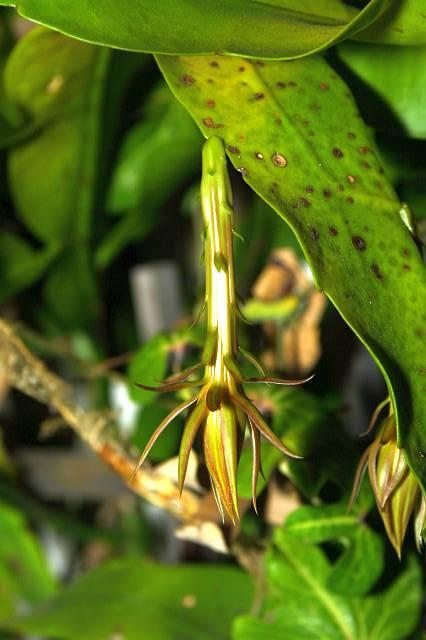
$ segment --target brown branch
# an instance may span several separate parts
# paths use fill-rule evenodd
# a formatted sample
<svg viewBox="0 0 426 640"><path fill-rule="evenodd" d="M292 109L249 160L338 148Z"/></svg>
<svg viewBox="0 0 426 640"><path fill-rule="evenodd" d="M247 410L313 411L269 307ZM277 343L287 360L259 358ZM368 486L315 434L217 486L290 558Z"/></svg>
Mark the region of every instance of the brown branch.
<svg viewBox="0 0 426 640"><path fill-rule="evenodd" d="M15 332L12 326L0 318L0 372L7 380L10 385L40 402L51 406L62 416L65 421L133 491L148 501L167 510L181 520L188 522L199 522L210 519L204 516L203 501L198 494L185 488L180 499L177 486L171 479L162 475L154 469L141 468L130 483L130 478L135 468L137 456L130 453L114 438L114 426L110 412L100 411L88 411L76 404L72 388L58 376L48 369L44 363L32 354Z"/></svg>

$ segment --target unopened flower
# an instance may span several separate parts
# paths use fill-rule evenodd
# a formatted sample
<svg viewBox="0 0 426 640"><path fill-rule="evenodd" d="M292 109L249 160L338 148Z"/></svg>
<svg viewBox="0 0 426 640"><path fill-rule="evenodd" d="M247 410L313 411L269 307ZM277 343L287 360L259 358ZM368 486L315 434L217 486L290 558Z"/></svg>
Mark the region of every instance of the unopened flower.
<svg viewBox="0 0 426 640"><path fill-rule="evenodd" d="M205 233L205 258L206 280L205 305L207 316L207 336L201 363L169 378L159 387L138 386L157 391L171 391L201 387L197 394L173 410L156 429L146 446L138 463L138 469L143 463L157 439L176 416L192 407L186 422L180 446L178 469L178 481L180 492L183 488L190 452L197 434L201 429L205 461L210 475L213 492L222 515L225 511L234 524L238 519L237 468L245 428L249 427L253 449L252 490L255 510L257 481L260 468L260 434L267 439L285 454L295 458L300 457L288 449L269 427L259 411L246 396L243 387L244 383L265 382L276 384L299 384L308 380L283 380L265 377L263 370L251 354L247 353L237 346L236 319L239 312L235 292L233 250L232 198L223 143L218 137L211 137L205 144L203 151L203 172L201 186L201 195ZM260 371L261 378L243 378L238 362L240 354ZM192 380L193 375L204 368L204 375L198 380Z"/></svg>
<svg viewBox="0 0 426 640"><path fill-rule="evenodd" d="M414 516L416 541L418 548L422 543L422 532L426 523L426 502L417 479L409 467L403 450L397 446L397 436L395 418L391 410L389 415L383 420L373 441L363 454L356 473L351 500L351 504L356 497L364 473L367 468L376 499L376 503L388 536L399 557L409 521ZM371 427L377 419L380 412L389 401L380 404L373 416Z"/></svg>

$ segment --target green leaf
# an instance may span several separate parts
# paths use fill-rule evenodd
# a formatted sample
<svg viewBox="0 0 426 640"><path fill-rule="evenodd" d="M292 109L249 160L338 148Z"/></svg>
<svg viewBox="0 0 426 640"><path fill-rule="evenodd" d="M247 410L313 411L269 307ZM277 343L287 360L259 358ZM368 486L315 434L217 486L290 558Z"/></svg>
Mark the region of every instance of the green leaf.
<svg viewBox="0 0 426 640"><path fill-rule="evenodd" d="M385 13L363 31L357 34L357 39L364 40L374 43L392 44L401 45L419 45L426 44L426 5L425 0L400 0L393 3Z"/></svg>
<svg viewBox="0 0 426 640"><path fill-rule="evenodd" d="M350 596L363 595L372 588L383 570L383 555L382 542L379 536L369 528L363 521L364 514L348 513L347 504L318 507L302 507L287 517L285 524L285 531L297 537L305 543L321 543L334 540L341 545L342 551L327 579L327 586L329 590L341 595Z"/></svg>
<svg viewBox="0 0 426 640"><path fill-rule="evenodd" d="M386 592L366 599L358 609L359 622L368 629L368 639L375 640L387 640L404 639L410 636L416 628L421 608L422 596L422 573L416 561L412 556L407 568Z"/></svg>
<svg viewBox="0 0 426 640"><path fill-rule="evenodd" d="M39 128L39 134L13 150L9 156L9 179L12 195L22 220L40 240L67 243L87 238L90 230L94 193L94 184L100 132L100 116L102 92L109 54L106 50L83 44L42 28L31 31L17 44L8 61L5 72L5 84L7 95L16 105L27 113Z"/></svg>
<svg viewBox="0 0 426 640"><path fill-rule="evenodd" d="M8 628L27 633L72 640L98 640L120 634L128 640L139 640L144 637L154 640L211 640L213 628L215 640L226 640L229 636L229 631L232 619L249 607L251 595L250 579L242 571L228 566L163 566L150 564L138 558L134 557L110 562L88 573L58 596L28 616L19 618L9 623Z"/></svg>
<svg viewBox="0 0 426 640"><path fill-rule="evenodd" d="M0 302L2 302L34 283L42 276L58 252L57 248L53 246L38 250L34 250L29 244L14 234L2 230L0 237Z"/></svg>
<svg viewBox="0 0 426 640"><path fill-rule="evenodd" d="M5 72L5 84L8 98L29 115L38 132L10 151L8 159L9 184L19 217L38 239L64 247L64 252L45 284L44 291L51 313L66 328L87 327L93 320L97 307L95 280L90 246L98 169L102 104L110 55L108 51L72 40L54 32L40 28L31 32L20 41L9 58Z"/></svg>
<svg viewBox="0 0 426 640"><path fill-rule="evenodd" d="M160 208L177 189L197 172L201 155L201 137L199 131L187 113L171 94L167 86L162 86L153 96L161 99L161 103L147 113L141 122L136 125L129 131L124 139L111 180L107 203L108 212L115 214L124 214L123 218L106 234L97 250L96 261L99 267L105 268L127 244L140 241L148 234L160 219Z"/></svg>
<svg viewBox="0 0 426 640"><path fill-rule="evenodd" d="M312 268L318 287L326 293L373 356L386 379L397 416L400 443L406 451L409 463L424 487L426 483L426 445L424 379L424 323L422 319L426 287L425 268L415 242L399 216L400 205L391 186L387 182L351 95L342 81L320 57L313 57L302 61L254 63L225 56L219 58L158 56L159 65L176 96L188 109L206 136L219 135L224 139L232 162L240 171L248 184L291 225ZM212 113L206 107L206 100L215 100L215 108Z"/></svg>
<svg viewBox="0 0 426 640"><path fill-rule="evenodd" d="M144 403L150 403L155 396L155 392L149 391L136 387L139 383L151 386L159 386L167 371L169 339L164 335L160 334L152 338L141 347L134 355L128 367L129 391L131 398L137 402Z"/></svg>
<svg viewBox="0 0 426 640"><path fill-rule="evenodd" d="M269 58L299 57L327 48L337 41L353 35L370 24L392 5L395 0L371 0L364 9L358 11L339 0L281 0L277 2L260 2L203 0L202 8L197 0L187 0L184 4L171 0L162 0L160 12L156 0L122 0L118 3L112 3L108 0L73 0L72 5L66 0L17 0L15 4L19 13L29 19L87 41L130 50L172 54L200 54L223 53Z"/></svg>
<svg viewBox="0 0 426 640"><path fill-rule="evenodd" d="M39 603L54 594L55 590L54 580L50 574L40 549L35 539L29 530L23 518L19 512L4 503L0 503L0 619L2 620L16 612L19 606Z"/></svg>
<svg viewBox="0 0 426 640"><path fill-rule="evenodd" d="M378 46L374 44L344 43L338 47L339 56L345 63L374 93L390 111L393 118L397 121L395 127L407 135L414 138L426 138L426 125L424 115L426 108L426 47L404 47ZM370 123L378 129L382 129L383 105Z"/></svg>
<svg viewBox="0 0 426 640"><path fill-rule="evenodd" d="M96 284L90 252L83 248L77 251L70 249L64 250L46 277L43 284L43 297L50 311L51 319L67 331L74 332L81 328L89 328L91 320L97 316L99 309Z"/></svg>
<svg viewBox="0 0 426 640"><path fill-rule="evenodd" d="M421 574L418 566L413 559L408 568L388 590L377 595L364 598L347 598L329 590L328 583L333 568L320 547L305 544L295 535L290 534L284 529L278 529L275 534L276 548L268 553L266 560L268 591L260 617L244 616L236 620L233 630L233 640L354 640L404 640L414 629L419 619L421 607Z"/></svg>
<svg viewBox="0 0 426 640"><path fill-rule="evenodd" d="M122 145L113 174L107 206L109 210L116 213L138 207L150 207L157 208L185 181L191 178L197 171L201 149L201 136L191 117L173 97L167 86L161 86L159 91L164 104L158 118L158 108L147 118L133 127L127 134Z"/></svg>

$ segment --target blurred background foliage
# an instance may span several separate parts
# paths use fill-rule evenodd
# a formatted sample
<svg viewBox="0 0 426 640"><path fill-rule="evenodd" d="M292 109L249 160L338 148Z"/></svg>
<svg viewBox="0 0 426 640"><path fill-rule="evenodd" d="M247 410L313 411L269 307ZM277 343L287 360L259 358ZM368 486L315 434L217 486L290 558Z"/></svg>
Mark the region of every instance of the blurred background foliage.
<svg viewBox="0 0 426 640"><path fill-rule="evenodd" d="M258 484L260 518L250 506L251 449L243 447L238 479L244 517L236 530L219 523L201 456L195 454L189 481L197 517L181 519L130 491L65 424L66 419L48 395L44 405L14 389L6 369L0 371L0 638L34 637L85 640L149 638L153 640L258 639L395 640L422 636L424 564L409 537L402 562L398 562L386 539L367 482L353 510L346 510L354 472L365 442L358 441L372 411L387 391L369 356L322 294L317 292L292 230L232 172L236 217L235 257L238 289L249 324L240 324L241 344L259 356L268 369L288 376L318 373L309 387L282 390L252 387L250 395L288 446L304 454L304 461L285 460L268 442L261 442L264 477ZM203 275L199 190L202 135L166 85L150 55L100 48L30 24L7 9L0 9L0 304L4 323L35 356L24 390L45 373L37 368L40 361L71 387L73 399L93 417L108 416L109 438L135 459L162 418L175 406L179 393L164 397L135 388L134 382L152 383L195 363L204 337L203 321L193 324L202 303ZM346 41L327 51L327 58L350 87L375 140L389 180L414 211L420 237L426 237L425 46L400 47ZM178 421L164 433L150 453L151 483L173 482L182 424ZM365 3L338 3L347 12ZM8 333L2 332L3 355Z"/></svg>

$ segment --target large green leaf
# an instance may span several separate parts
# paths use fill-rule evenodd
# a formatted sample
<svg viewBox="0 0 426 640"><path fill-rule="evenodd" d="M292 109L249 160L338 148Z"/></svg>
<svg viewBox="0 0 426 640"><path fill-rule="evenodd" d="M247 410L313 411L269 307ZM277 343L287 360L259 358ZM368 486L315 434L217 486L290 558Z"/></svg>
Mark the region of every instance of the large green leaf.
<svg viewBox="0 0 426 640"><path fill-rule="evenodd" d="M349 67L381 100L389 110L391 117L396 118L395 128L400 129L410 137L419 138L426 138L426 124L424 115L426 110L426 47L404 47L380 46L371 44L351 43L347 42L339 46L338 51L341 58ZM383 112L383 105L370 121L376 128L382 128Z"/></svg>
<svg viewBox="0 0 426 640"><path fill-rule="evenodd" d="M328 295L348 323L368 348L384 374L393 400L397 417L400 443L405 449L411 466L424 486L426 482L426 446L424 337L426 288L425 269L417 247L399 214L400 204L384 175L352 97L346 86L322 58L314 57L299 61L254 63L229 57L183 57L157 56L160 66L176 96L188 109L206 136L219 135L225 140L230 159L249 185L277 211L293 228L312 268L318 287Z"/></svg>
<svg viewBox="0 0 426 640"><path fill-rule="evenodd" d="M196 0L162 0L160 11L157 0L123 0L113 3L108 0L75 0L71 3L67 0L18 0L14 3L20 15L73 36L92 42L125 49L158 53L184 53L188 54L223 53L270 58L300 57L325 48L339 40L353 35L365 28L391 6L395 0L371 0L364 9L358 11L339 0L287 0L258 2L243 0L203 0L202 4Z"/></svg>
<svg viewBox="0 0 426 640"><path fill-rule="evenodd" d="M39 546L19 512L3 503L0 503L0 620L17 612L22 605L36 604L53 595L55 591L55 585Z"/></svg>
<svg viewBox="0 0 426 640"><path fill-rule="evenodd" d="M304 544L299 537L279 528L275 535L276 548L268 554L266 561L268 593L261 615L257 618L253 616L245 616L237 620L234 626L233 640L404 640L414 629L419 618L421 603L421 574L417 565L413 560L407 569L388 590L377 595L364 598L347 598L331 591L327 583L333 568L323 551L318 547Z"/></svg>
<svg viewBox="0 0 426 640"><path fill-rule="evenodd" d="M28 616L17 619L8 625L13 630L66 640L98 640L119 635L129 640L138 640L142 637L152 640L212 640L224 640L228 638L232 619L250 607L251 589L249 577L238 569L224 566L162 566L150 564L136 557L111 562L90 572L58 596Z"/></svg>

